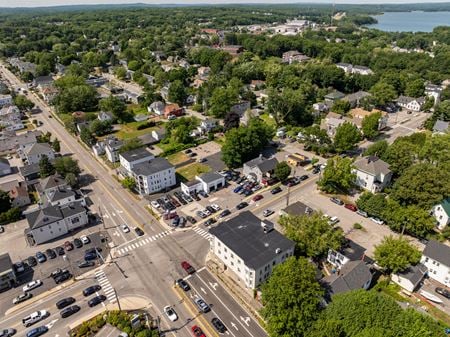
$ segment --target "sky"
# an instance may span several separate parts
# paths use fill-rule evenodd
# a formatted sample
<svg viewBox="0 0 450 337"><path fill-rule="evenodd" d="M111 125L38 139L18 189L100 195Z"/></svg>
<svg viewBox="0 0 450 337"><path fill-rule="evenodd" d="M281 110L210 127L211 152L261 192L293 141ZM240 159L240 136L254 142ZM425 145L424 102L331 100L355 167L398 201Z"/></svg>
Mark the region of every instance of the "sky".
<svg viewBox="0 0 450 337"><path fill-rule="evenodd" d="M304 2L311 3L333 3L340 4L342 3L365 4L396 3L410 3L443 2L449 2L450 0L426 0L424 1L416 0L339 0L332 1L332 0L256 0L14 0L0 0L0 7L38 7L45 6L66 5L89 4L116 4L137 3L160 4L168 3L179 4L197 4L201 3L216 4L245 3L300 3Z"/></svg>

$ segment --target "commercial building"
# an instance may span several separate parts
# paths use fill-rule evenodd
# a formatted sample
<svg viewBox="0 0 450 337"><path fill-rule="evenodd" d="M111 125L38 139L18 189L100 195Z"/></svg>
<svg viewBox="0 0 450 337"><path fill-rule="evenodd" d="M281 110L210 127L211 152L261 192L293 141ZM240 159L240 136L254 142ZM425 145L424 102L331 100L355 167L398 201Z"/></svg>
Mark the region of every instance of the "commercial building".
<svg viewBox="0 0 450 337"><path fill-rule="evenodd" d="M196 179L188 182L181 183L181 189L184 193L189 194L192 192L198 193L198 192L202 191L206 193L210 193L211 191L215 191L225 186L225 177L217 172L208 172L194 178Z"/></svg>

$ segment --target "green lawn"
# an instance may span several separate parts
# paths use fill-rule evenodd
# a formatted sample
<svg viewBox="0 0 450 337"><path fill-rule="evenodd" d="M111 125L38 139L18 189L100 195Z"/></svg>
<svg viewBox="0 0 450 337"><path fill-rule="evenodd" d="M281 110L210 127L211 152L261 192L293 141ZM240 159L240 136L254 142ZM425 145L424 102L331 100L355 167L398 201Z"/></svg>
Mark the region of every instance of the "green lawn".
<svg viewBox="0 0 450 337"><path fill-rule="evenodd" d="M198 175L208 172L212 169L210 167L200 163L192 163L192 164L182 167L177 170L178 175L182 178L183 181L186 181L193 180L197 174Z"/></svg>
<svg viewBox="0 0 450 337"><path fill-rule="evenodd" d="M138 104L131 104L127 106L127 110L133 113L133 115L137 115L142 114L147 115L149 114L146 107L142 107Z"/></svg>
<svg viewBox="0 0 450 337"><path fill-rule="evenodd" d="M167 159L172 165L176 165L184 162L188 160L189 158L187 155L182 152L179 152L168 156Z"/></svg>
<svg viewBox="0 0 450 337"><path fill-rule="evenodd" d="M140 130L136 130L138 126L147 123L147 121L142 121L144 122L132 122L125 124L121 125L121 130L119 130L116 134L117 137L124 140L127 139L138 137L142 135L147 134L154 130L158 128L158 126L151 127L144 129Z"/></svg>

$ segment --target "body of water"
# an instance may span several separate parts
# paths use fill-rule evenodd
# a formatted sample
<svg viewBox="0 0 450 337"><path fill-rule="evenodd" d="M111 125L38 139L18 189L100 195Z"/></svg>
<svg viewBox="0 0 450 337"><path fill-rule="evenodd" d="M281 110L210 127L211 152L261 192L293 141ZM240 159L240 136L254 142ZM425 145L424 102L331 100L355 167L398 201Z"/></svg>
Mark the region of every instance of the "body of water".
<svg viewBox="0 0 450 337"><path fill-rule="evenodd" d="M414 11L412 12L387 12L381 15L374 16L378 22L377 24L369 25L366 27L378 29L384 31L413 32L430 32L437 26L450 26L450 11L440 12L428 12Z"/></svg>

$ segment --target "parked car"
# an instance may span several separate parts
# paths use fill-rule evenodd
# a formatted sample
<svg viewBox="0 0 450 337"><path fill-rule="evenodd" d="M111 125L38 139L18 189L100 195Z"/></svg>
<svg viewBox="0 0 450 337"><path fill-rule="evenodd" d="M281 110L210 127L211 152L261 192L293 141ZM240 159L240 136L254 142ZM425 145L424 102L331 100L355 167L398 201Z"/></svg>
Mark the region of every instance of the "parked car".
<svg viewBox="0 0 450 337"><path fill-rule="evenodd" d="M203 333L202 329L195 325L191 327L191 330L194 337L205 337L207 336Z"/></svg>
<svg viewBox="0 0 450 337"><path fill-rule="evenodd" d="M21 303L31 298L32 298L33 295L30 293L24 293L17 296L13 299L13 305Z"/></svg>
<svg viewBox="0 0 450 337"><path fill-rule="evenodd" d="M221 210L221 207L219 205L215 204L211 204L211 206L216 212Z"/></svg>
<svg viewBox="0 0 450 337"><path fill-rule="evenodd" d="M320 166L314 166L313 170L312 171L313 174L318 174L320 171Z"/></svg>
<svg viewBox="0 0 450 337"><path fill-rule="evenodd" d="M207 215L202 211L198 211L197 210L196 215L203 219L207 217Z"/></svg>
<svg viewBox="0 0 450 337"><path fill-rule="evenodd" d="M66 269L62 270L64 269L57 268L57 269L53 271L50 275L51 278L54 278L66 272L69 272Z"/></svg>
<svg viewBox="0 0 450 337"><path fill-rule="evenodd" d="M37 265L37 261L35 257L31 256L30 255L27 259L27 262L30 267L33 267Z"/></svg>
<svg viewBox="0 0 450 337"><path fill-rule="evenodd" d="M308 179L310 177L307 175L303 175L299 177L300 181L303 181Z"/></svg>
<svg viewBox="0 0 450 337"><path fill-rule="evenodd" d="M171 225L175 227L178 226L180 221L180 217L177 217L173 219L171 223Z"/></svg>
<svg viewBox="0 0 450 337"><path fill-rule="evenodd" d="M90 243L91 242L90 238L86 235L84 235L80 237L81 242L85 245Z"/></svg>
<svg viewBox="0 0 450 337"><path fill-rule="evenodd" d="M182 279L178 279L176 282L178 286L184 290L185 291L189 291L191 289L189 285L186 281Z"/></svg>
<svg viewBox="0 0 450 337"><path fill-rule="evenodd" d="M95 252L91 253L86 253L84 256L84 260L87 261L91 261L97 259L99 257L97 253Z"/></svg>
<svg viewBox="0 0 450 337"><path fill-rule="evenodd" d="M73 242L74 246L77 248L81 248L83 246L83 242L80 239L76 238L75 238Z"/></svg>
<svg viewBox="0 0 450 337"><path fill-rule="evenodd" d="M16 329L10 328L6 329L0 329L0 337L10 337L16 334Z"/></svg>
<svg viewBox="0 0 450 337"><path fill-rule="evenodd" d="M227 329L226 328L225 326L219 318L216 317L212 319L211 322L215 329L220 333L225 333Z"/></svg>
<svg viewBox="0 0 450 337"><path fill-rule="evenodd" d="M277 186L279 187L276 187L269 192L274 195L275 194L277 194L281 192L282 191L281 187Z"/></svg>
<svg viewBox="0 0 450 337"><path fill-rule="evenodd" d="M56 305L57 309L62 309L72 304L76 301L75 298L71 297L67 297L62 299L57 302L56 301Z"/></svg>
<svg viewBox="0 0 450 337"><path fill-rule="evenodd" d="M96 264L92 261L83 261L79 263L78 264L78 268L86 268L94 266Z"/></svg>
<svg viewBox="0 0 450 337"><path fill-rule="evenodd" d="M67 271L55 277L54 280L56 284L59 284L71 278L72 276L73 275L69 272Z"/></svg>
<svg viewBox="0 0 450 337"><path fill-rule="evenodd" d="M196 162L201 163L205 162L208 160L205 158L200 158L196 160L198 161Z"/></svg>
<svg viewBox="0 0 450 337"><path fill-rule="evenodd" d="M60 312L60 314L62 318L66 318L74 314L80 310L80 307L78 305L74 305L64 309Z"/></svg>
<svg viewBox="0 0 450 337"><path fill-rule="evenodd" d="M187 261L183 261L181 264L182 268L189 274L193 274L195 271L195 270Z"/></svg>
<svg viewBox="0 0 450 337"><path fill-rule="evenodd" d="M16 273L21 273L25 271L25 266L23 262L16 262L18 263L14 263L14 266L13 264Z"/></svg>
<svg viewBox="0 0 450 337"><path fill-rule="evenodd" d="M248 203L246 202L243 202L239 203L236 207L238 210L240 210L248 206Z"/></svg>
<svg viewBox="0 0 450 337"><path fill-rule="evenodd" d="M37 261L40 263L45 263L43 262L47 261L47 258L45 254L39 251L38 251L35 256L36 256Z"/></svg>
<svg viewBox="0 0 450 337"><path fill-rule="evenodd" d="M54 248L54 251L56 251L56 253L60 256L65 254L64 248L62 246L58 246Z"/></svg>
<svg viewBox="0 0 450 337"><path fill-rule="evenodd" d="M187 222L188 220L191 224L195 224L197 221L196 219L191 216L186 216Z"/></svg>
<svg viewBox="0 0 450 337"><path fill-rule="evenodd" d="M206 313L210 311L211 310L209 306L203 299L199 297L200 298L196 298L194 301L201 312Z"/></svg>
<svg viewBox="0 0 450 337"><path fill-rule="evenodd" d="M230 213L231 215L231 211L228 209L223 210L219 215L219 218L224 218L224 217L229 215Z"/></svg>
<svg viewBox="0 0 450 337"><path fill-rule="evenodd" d="M38 337L44 334L48 331L48 328L45 326L42 326L35 328L31 330L26 333L26 337Z"/></svg>
<svg viewBox="0 0 450 337"><path fill-rule="evenodd" d="M130 231L129 227L125 224L122 224L121 226L121 230L125 233L129 233Z"/></svg>
<svg viewBox="0 0 450 337"><path fill-rule="evenodd" d="M101 290L101 286L99 285L95 285L84 289L83 291L83 295L86 297L100 290Z"/></svg>
<svg viewBox="0 0 450 337"><path fill-rule="evenodd" d="M137 227L134 228L136 234L139 236L143 236L145 234L143 230L141 228Z"/></svg>
<svg viewBox="0 0 450 337"><path fill-rule="evenodd" d="M330 200L331 201L336 204L341 206L344 205L344 202L338 198L334 197L331 197Z"/></svg>
<svg viewBox="0 0 450 337"><path fill-rule="evenodd" d="M50 315L48 311L46 310L40 310L34 312L22 319L22 322L25 327L28 327L39 321L43 320L44 319Z"/></svg>
<svg viewBox="0 0 450 337"><path fill-rule="evenodd" d="M43 284L41 280L37 279L38 280L34 280L26 284L22 289L24 293L28 292L34 289L39 287Z"/></svg>
<svg viewBox="0 0 450 337"><path fill-rule="evenodd" d="M344 207L354 212L356 212L358 210L356 206L352 204L345 204Z"/></svg>
<svg viewBox="0 0 450 337"><path fill-rule="evenodd" d="M251 199L255 202L256 202L264 198L263 195L259 194L257 195L256 195Z"/></svg>
<svg viewBox="0 0 450 337"><path fill-rule="evenodd" d="M263 216L266 217L270 216L270 215L274 214L274 211L270 209L267 209L263 211Z"/></svg>
<svg viewBox="0 0 450 337"><path fill-rule="evenodd" d="M450 291L447 290L447 289L439 287L436 287L435 290L435 292L447 298L448 299L450 299Z"/></svg>
<svg viewBox="0 0 450 337"><path fill-rule="evenodd" d="M383 225L384 223L384 221L378 218L374 217L370 217L370 220L379 225Z"/></svg>
<svg viewBox="0 0 450 337"><path fill-rule="evenodd" d="M333 225L339 222L341 220L337 217L335 216L331 216L333 217L330 217L328 221L330 225Z"/></svg>
<svg viewBox="0 0 450 337"><path fill-rule="evenodd" d="M207 220L204 224L205 226L209 226L215 223L217 221L213 218L211 218Z"/></svg>
<svg viewBox="0 0 450 337"><path fill-rule="evenodd" d="M238 193L244 188L242 186L240 186L236 187L233 191L234 193Z"/></svg>
<svg viewBox="0 0 450 337"><path fill-rule="evenodd" d="M175 322L178 318L178 317L175 311L172 307L168 306L165 306L163 310L164 310L164 312L170 321Z"/></svg>
<svg viewBox="0 0 450 337"><path fill-rule="evenodd" d="M50 249L47 249L45 252L47 256L51 259L53 259L57 257L57 256L54 250Z"/></svg>
<svg viewBox="0 0 450 337"><path fill-rule="evenodd" d="M362 210L358 209L356 212L357 214L367 218L368 217L368 213Z"/></svg>
<svg viewBox="0 0 450 337"><path fill-rule="evenodd" d="M152 207L156 208L160 208L160 205L157 201L153 200L154 201L150 201L152 202L150 203Z"/></svg>
<svg viewBox="0 0 450 337"><path fill-rule="evenodd" d="M186 222L186 218L184 217L180 217L179 220L179 225L177 225L181 228L185 227Z"/></svg>
<svg viewBox="0 0 450 337"><path fill-rule="evenodd" d="M199 191L198 194L204 198L208 198L208 194L207 193L203 191Z"/></svg>
<svg viewBox="0 0 450 337"><path fill-rule="evenodd" d="M206 205L206 209L212 214L216 212L216 211L212 206L208 205L207 207Z"/></svg>
<svg viewBox="0 0 450 337"><path fill-rule="evenodd" d="M93 307L97 305L106 300L106 296L102 295L101 295L94 297L88 301L88 305L89 307Z"/></svg>

